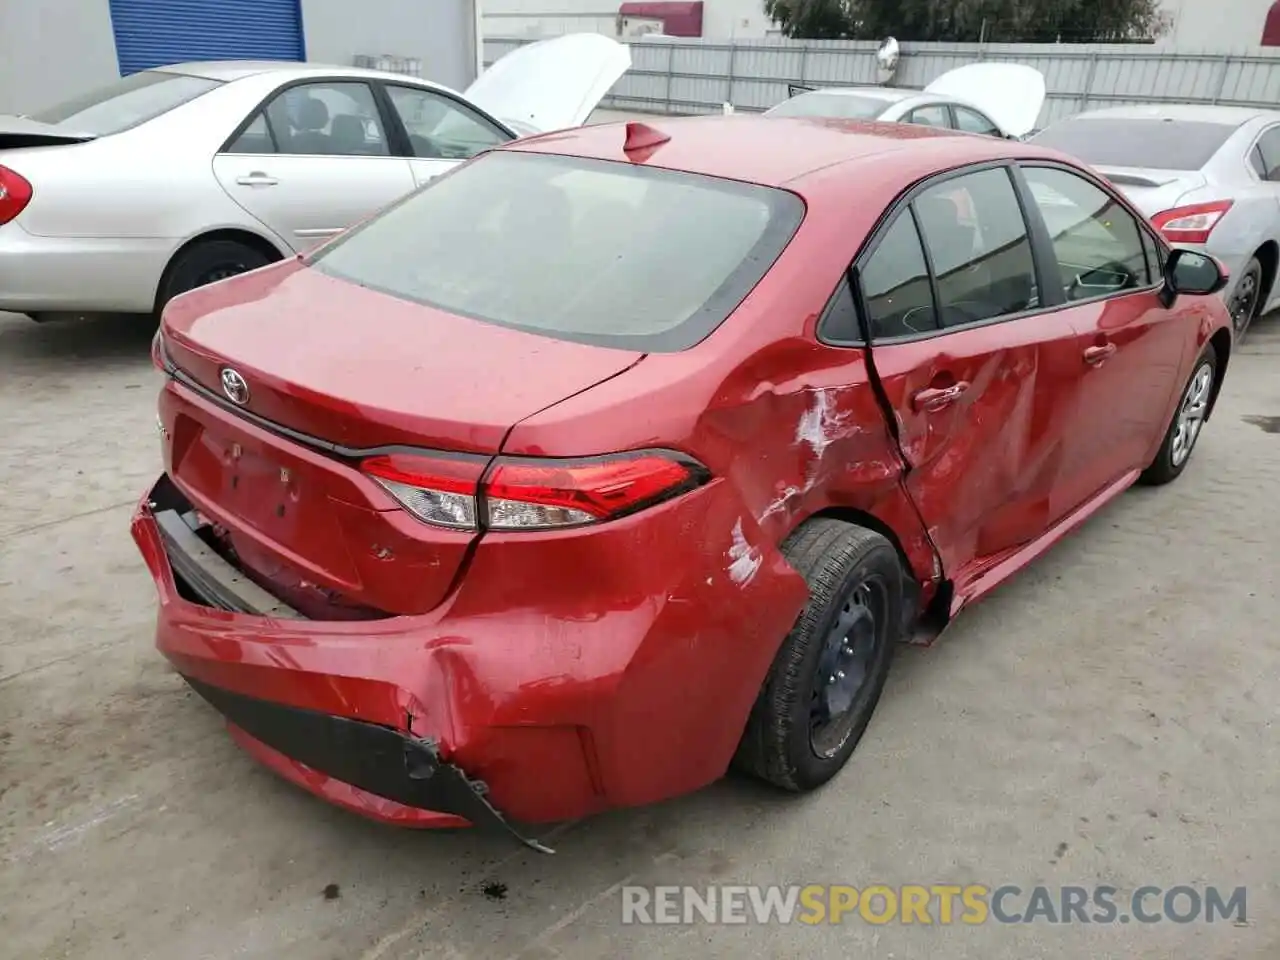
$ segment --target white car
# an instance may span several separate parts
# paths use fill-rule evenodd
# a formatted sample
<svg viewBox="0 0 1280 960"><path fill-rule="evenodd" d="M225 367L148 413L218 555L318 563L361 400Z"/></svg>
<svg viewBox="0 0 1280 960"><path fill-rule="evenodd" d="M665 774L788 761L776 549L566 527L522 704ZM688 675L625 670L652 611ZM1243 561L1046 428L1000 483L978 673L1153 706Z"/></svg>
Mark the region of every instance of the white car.
<svg viewBox="0 0 1280 960"><path fill-rule="evenodd" d="M630 65L629 48L599 34L573 34L521 47L496 62L463 94L416 78L361 69L290 63L229 61L179 64L138 73L69 103L26 117L0 117L0 309L44 319L63 314L156 312L181 292L309 250L484 149L524 136L581 125Z"/></svg>
<svg viewBox="0 0 1280 960"><path fill-rule="evenodd" d="M992 62L967 64L944 73L922 90L870 85L820 88L789 84L790 98L765 111L766 116L799 117L910 123L1020 140L1033 132L1046 95L1044 74L1029 65Z"/></svg>

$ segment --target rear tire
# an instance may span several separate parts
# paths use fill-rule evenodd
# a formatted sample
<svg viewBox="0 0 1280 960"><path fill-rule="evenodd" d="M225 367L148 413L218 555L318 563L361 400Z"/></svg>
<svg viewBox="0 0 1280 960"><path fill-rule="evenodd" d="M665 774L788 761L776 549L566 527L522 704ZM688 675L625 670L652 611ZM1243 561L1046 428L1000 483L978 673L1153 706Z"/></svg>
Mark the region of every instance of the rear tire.
<svg viewBox="0 0 1280 960"><path fill-rule="evenodd" d="M1218 358L1212 345L1207 345L1195 364L1191 375L1180 397L1171 422L1154 461L1139 477L1139 483L1151 486L1166 484L1179 477L1189 462L1202 429L1217 376Z"/></svg>
<svg viewBox="0 0 1280 960"><path fill-rule="evenodd" d="M881 533L826 518L809 521L782 543L783 554L809 585L810 598L778 651L749 719L733 765L787 791L804 792L820 787L843 768L862 736L884 688L895 644L901 632L904 574L896 549Z"/></svg>
<svg viewBox="0 0 1280 960"><path fill-rule="evenodd" d="M1250 259L1233 288L1227 307L1232 319L1235 339L1239 341L1243 339L1251 323L1257 316L1263 305L1263 270L1260 260L1256 256Z"/></svg>
<svg viewBox="0 0 1280 960"><path fill-rule="evenodd" d="M169 301L178 295L214 282L267 265L273 260L258 249L235 240L215 239L198 242L179 253L169 266L157 297L156 316L160 314Z"/></svg>

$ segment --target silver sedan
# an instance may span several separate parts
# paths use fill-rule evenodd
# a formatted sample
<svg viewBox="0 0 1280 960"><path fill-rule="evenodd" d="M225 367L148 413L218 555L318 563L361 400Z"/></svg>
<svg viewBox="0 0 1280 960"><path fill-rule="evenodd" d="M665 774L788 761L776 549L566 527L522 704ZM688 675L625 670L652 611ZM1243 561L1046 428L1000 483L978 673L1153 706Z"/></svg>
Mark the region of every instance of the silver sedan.
<svg viewBox="0 0 1280 960"><path fill-rule="evenodd" d="M1082 113L1049 126L1031 138L1034 143L1065 152L1087 162L1121 189L1173 245L1209 253L1225 265L1231 277L1224 293L1239 338L1255 318L1278 304L1277 269L1280 265L1280 112L1248 108L1188 105L1155 105L1104 109Z"/></svg>
<svg viewBox="0 0 1280 960"><path fill-rule="evenodd" d="M789 98L765 111L766 116L819 118L909 123L1019 140L1033 130L1045 98L1044 76L1034 68L1022 64L985 62L970 64L945 72L922 90L873 85L816 88L790 83Z"/></svg>
<svg viewBox="0 0 1280 960"><path fill-rule="evenodd" d="M44 319L63 314L154 312L180 293L311 249L482 150L524 135L580 125L630 64L629 48L601 35L579 33L521 47L494 63L463 95L417 78L344 67L239 61L181 64L137 73L76 100L27 117L0 117L0 309Z"/></svg>

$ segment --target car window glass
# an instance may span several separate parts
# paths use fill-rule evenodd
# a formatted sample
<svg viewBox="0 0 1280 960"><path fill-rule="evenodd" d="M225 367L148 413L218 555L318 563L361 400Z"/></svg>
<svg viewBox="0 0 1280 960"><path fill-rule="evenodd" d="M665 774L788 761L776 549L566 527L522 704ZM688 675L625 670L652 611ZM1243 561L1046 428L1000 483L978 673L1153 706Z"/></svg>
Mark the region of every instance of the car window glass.
<svg viewBox="0 0 1280 960"><path fill-rule="evenodd" d="M894 101L881 97L819 91L815 91L798 95L780 103L766 111L767 115L787 117L817 117L839 119L877 119Z"/></svg>
<svg viewBox="0 0 1280 960"><path fill-rule="evenodd" d="M859 274L872 339L880 339L922 333L938 328L926 264L915 222L909 211L903 211L879 240L873 252L861 268Z"/></svg>
<svg viewBox="0 0 1280 960"><path fill-rule="evenodd" d="M956 127L962 131L994 136L1000 135L999 129L985 117L977 112L961 106L952 106L956 122Z"/></svg>
<svg viewBox="0 0 1280 960"><path fill-rule="evenodd" d="M1267 166L1259 146L1255 145L1250 152L1248 159L1251 166L1260 178L1266 179L1267 173Z"/></svg>
<svg viewBox="0 0 1280 960"><path fill-rule="evenodd" d="M431 91L390 84L387 89L394 107L409 137L415 157L466 160L484 150L511 140L510 136L457 101Z"/></svg>
<svg viewBox="0 0 1280 960"><path fill-rule="evenodd" d="M310 264L318 271L436 309L421 311L421 322L446 328L451 313L558 338L646 352L680 351L699 341L729 317L789 244L805 213L801 198L785 190L634 164L539 153L496 150L481 154L321 248Z"/></svg>
<svg viewBox="0 0 1280 960"><path fill-rule="evenodd" d="M265 113L259 113L250 124L231 145L226 152L241 154L269 154L277 152L273 135L267 122Z"/></svg>
<svg viewBox="0 0 1280 960"><path fill-rule="evenodd" d="M1080 300L1147 286L1149 282L1147 257L1144 251L1141 228L1115 198L1084 178L1059 168L1026 167L1024 173L1033 197L1050 233L1062 285L1068 300Z"/></svg>
<svg viewBox="0 0 1280 960"><path fill-rule="evenodd" d="M204 78L154 71L142 71L48 109L30 115L30 119L49 124L64 124L69 130L101 136L115 134L155 118L220 86L220 82Z"/></svg>
<svg viewBox="0 0 1280 960"><path fill-rule="evenodd" d="M1031 309L1037 305L1033 257L1024 219L1009 174L1001 167L950 178L925 190L913 202L931 259L938 289L941 326L948 327L982 321Z"/></svg>
<svg viewBox="0 0 1280 960"><path fill-rule="evenodd" d="M1236 131L1237 125L1226 123L1161 119L1069 118L1050 125L1031 138L1034 144L1058 150L1094 166L1112 166L1146 168L1165 170L1200 170Z"/></svg>
<svg viewBox="0 0 1280 960"><path fill-rule="evenodd" d="M1139 229L1139 233L1150 281L1155 282L1163 277L1163 269L1160 260L1160 252L1151 236L1145 231Z"/></svg>
<svg viewBox="0 0 1280 960"><path fill-rule="evenodd" d="M1272 127L1263 134L1259 140L1256 150L1260 154L1263 165L1261 173L1264 179L1271 181L1280 181L1280 127Z"/></svg>
<svg viewBox="0 0 1280 960"><path fill-rule="evenodd" d="M370 86L361 82L320 82L293 86L276 96L266 107L266 120L279 153L318 156L388 156L390 152L380 116ZM241 152L238 139L231 151ZM246 133L258 122L256 117Z"/></svg>
<svg viewBox="0 0 1280 960"><path fill-rule="evenodd" d="M915 109L910 114L908 122L920 125L947 128L950 124L946 107L941 105L932 105Z"/></svg>
<svg viewBox="0 0 1280 960"><path fill-rule="evenodd" d="M819 323L821 334L825 339L848 342L861 340L862 338L851 288L846 278L842 276L841 281L823 313Z"/></svg>

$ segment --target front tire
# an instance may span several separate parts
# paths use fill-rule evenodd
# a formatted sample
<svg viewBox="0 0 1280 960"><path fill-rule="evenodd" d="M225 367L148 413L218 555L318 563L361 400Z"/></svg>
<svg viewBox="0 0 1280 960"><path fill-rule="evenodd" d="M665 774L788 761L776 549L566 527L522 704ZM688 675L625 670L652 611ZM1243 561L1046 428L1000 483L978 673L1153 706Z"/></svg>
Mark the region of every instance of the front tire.
<svg viewBox="0 0 1280 960"><path fill-rule="evenodd" d="M1184 390L1155 460L1140 476L1139 481L1147 485L1164 485L1180 476L1190 459L1207 415L1217 374L1218 364L1216 350L1209 344L1198 358Z"/></svg>
<svg viewBox="0 0 1280 960"><path fill-rule="evenodd" d="M825 517L803 525L782 544L781 551L809 585L810 598L778 652L750 716L734 762L737 767L792 793L812 790L827 782L845 765L862 736L881 695L901 628L904 573L895 547L880 533Z"/></svg>

